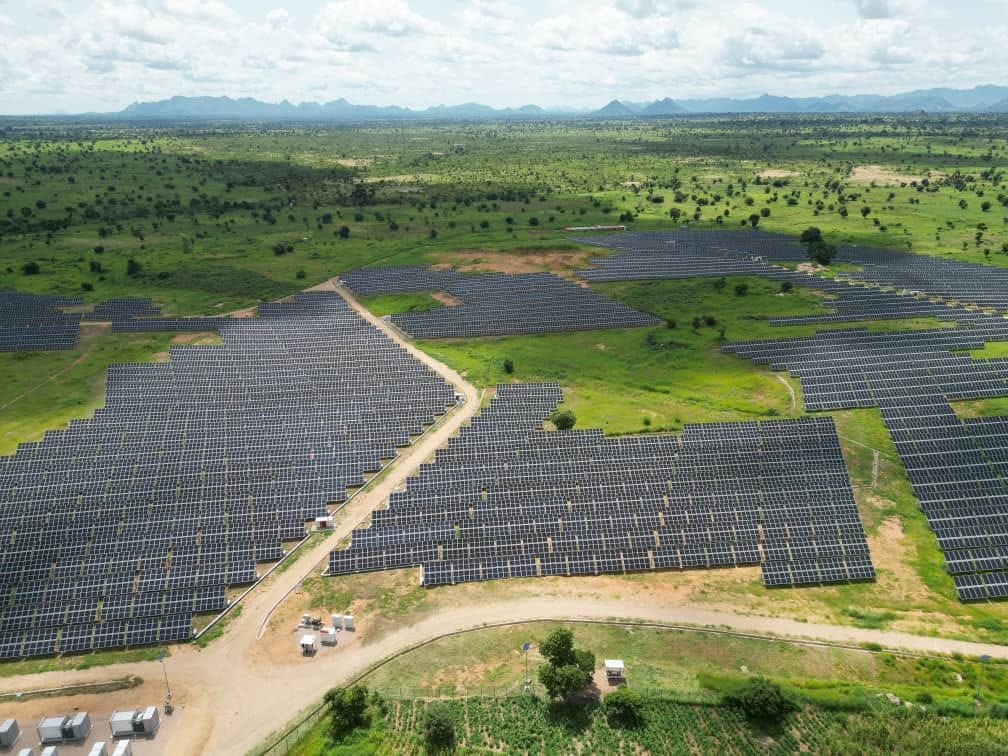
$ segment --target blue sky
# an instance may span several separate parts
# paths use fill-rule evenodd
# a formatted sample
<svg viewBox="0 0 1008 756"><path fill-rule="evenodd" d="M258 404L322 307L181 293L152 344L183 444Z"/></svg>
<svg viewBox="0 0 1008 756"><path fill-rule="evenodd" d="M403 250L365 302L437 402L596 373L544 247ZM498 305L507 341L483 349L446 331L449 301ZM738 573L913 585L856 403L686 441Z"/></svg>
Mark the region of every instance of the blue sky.
<svg viewBox="0 0 1008 756"><path fill-rule="evenodd" d="M404 105L414 107L476 101L500 107L534 103L546 106L598 107L614 97L636 101L683 97L892 93L935 86L970 87L982 83L1008 84L1008 0L929 2L922 0L819 0L764 2L681 0L518 0L337 0L329 3L287 0L0 0L0 114L119 110L134 101L162 99L176 94L248 96L270 101L327 101L343 97L355 103Z"/></svg>

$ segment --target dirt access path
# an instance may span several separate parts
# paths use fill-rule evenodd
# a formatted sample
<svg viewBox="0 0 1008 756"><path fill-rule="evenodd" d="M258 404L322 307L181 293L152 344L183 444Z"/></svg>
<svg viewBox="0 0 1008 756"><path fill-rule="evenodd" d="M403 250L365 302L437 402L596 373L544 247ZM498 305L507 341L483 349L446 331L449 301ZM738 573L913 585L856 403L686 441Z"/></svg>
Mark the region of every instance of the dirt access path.
<svg viewBox="0 0 1008 756"><path fill-rule="evenodd" d="M300 556L290 569L270 575L245 598L241 614L233 619L222 637L202 651L193 645L174 646L166 665L177 709L172 724L157 742L159 752L174 754L244 754L305 709L316 703L326 689L351 679L395 653L450 633L510 622L575 619L614 621L633 619L680 626L713 627L758 635L800 638L840 644L877 643L885 647L927 653L954 653L1008 658L1008 647L883 631L755 616L641 598L631 603L618 597L526 597L496 600L450 609L373 639L363 625L356 635L344 633L336 649L324 649L312 660L298 655L292 635L290 658L279 664L263 654L256 635L272 611L309 574L313 574L341 540L479 409L479 393L457 373L404 341L394 329L369 313L333 280L314 288L339 292L360 314L457 387L465 400L388 466L384 474L347 503L337 515L333 534ZM90 709L95 717L107 716L113 709L154 703L163 671L158 661L96 667L88 670L49 672L0 679L0 692L26 691L140 675L146 681L143 694L127 691L106 694ZM33 707L55 714L89 702L79 698L51 698ZM26 703L0 706L4 716L33 715ZM290 628L276 628L268 632L288 632Z"/></svg>

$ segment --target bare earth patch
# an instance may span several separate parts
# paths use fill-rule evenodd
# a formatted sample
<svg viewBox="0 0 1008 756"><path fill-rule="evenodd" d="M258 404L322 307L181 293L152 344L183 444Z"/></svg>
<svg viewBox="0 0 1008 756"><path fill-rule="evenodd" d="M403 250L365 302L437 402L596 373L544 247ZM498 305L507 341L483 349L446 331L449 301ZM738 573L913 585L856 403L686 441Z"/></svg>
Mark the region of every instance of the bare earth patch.
<svg viewBox="0 0 1008 756"><path fill-rule="evenodd" d="M566 273L587 267L591 258L597 255L597 252L554 249L539 249L527 252L516 250L512 252L493 251L474 249L468 249L436 254L435 258L438 262L433 267L437 269L453 268L463 272L487 272L518 273L547 272Z"/></svg>
<svg viewBox="0 0 1008 756"><path fill-rule="evenodd" d="M929 591L909 563L910 555L900 519L894 516L885 519L874 534L867 538L872 559L878 573L877 582L884 593L894 599L905 601L920 601L927 598Z"/></svg>
<svg viewBox="0 0 1008 756"><path fill-rule="evenodd" d="M784 178L793 177L801 175L799 172L780 169L766 169L756 174L761 178Z"/></svg>
<svg viewBox="0 0 1008 756"><path fill-rule="evenodd" d="M642 184L638 181L622 181L622 186L629 188L639 188Z"/></svg>
<svg viewBox="0 0 1008 756"><path fill-rule="evenodd" d="M904 183L920 182L925 176L915 176L900 174L878 165L868 165L864 166L856 166L851 173L851 180L856 181L870 182L874 181L878 183L893 185L897 185ZM934 176L939 176L942 174L931 174Z"/></svg>
<svg viewBox="0 0 1008 756"><path fill-rule="evenodd" d="M444 291L437 291L430 295L432 298L446 306L455 306L461 304L461 300Z"/></svg>
<svg viewBox="0 0 1008 756"><path fill-rule="evenodd" d="M805 263L800 263L796 268L797 272L816 273L826 269L824 266L814 263L809 262Z"/></svg>
<svg viewBox="0 0 1008 756"><path fill-rule="evenodd" d="M366 167L372 164L373 160L369 158L344 158L342 159L337 159L335 162L339 165L346 167Z"/></svg>

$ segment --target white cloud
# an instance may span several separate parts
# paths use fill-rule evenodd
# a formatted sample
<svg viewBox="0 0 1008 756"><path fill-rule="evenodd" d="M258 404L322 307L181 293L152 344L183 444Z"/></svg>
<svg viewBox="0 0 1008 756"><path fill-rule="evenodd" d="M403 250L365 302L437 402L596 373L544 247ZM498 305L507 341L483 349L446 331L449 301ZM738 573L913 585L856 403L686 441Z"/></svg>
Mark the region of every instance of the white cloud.
<svg viewBox="0 0 1008 756"><path fill-rule="evenodd" d="M224 94L269 100L336 99L344 95L356 102L416 106L474 100L500 106L526 104L599 106L612 97L641 100L663 97L787 95L870 92L889 93L938 85L969 86L994 81L1008 68L1003 0L949 6L923 0L854 0L823 4L794 0L763 3L752 0L581 0L576 4L551 0L472 0L450 3L433 0L336 0L315 4L229 0L0 0L0 111L113 110L135 100L199 94Z"/></svg>
<svg viewBox="0 0 1008 756"><path fill-rule="evenodd" d="M876 19L889 18L893 16L893 9L890 0L854 0L855 9L861 18Z"/></svg>
<svg viewBox="0 0 1008 756"><path fill-rule="evenodd" d="M596 12L576 17L565 14L542 20L533 27L530 36L531 43L553 50L571 52L591 51L613 55L630 56L640 55L650 50L666 50L678 46L678 35L670 17L654 18L645 25L632 15L613 7L605 7Z"/></svg>

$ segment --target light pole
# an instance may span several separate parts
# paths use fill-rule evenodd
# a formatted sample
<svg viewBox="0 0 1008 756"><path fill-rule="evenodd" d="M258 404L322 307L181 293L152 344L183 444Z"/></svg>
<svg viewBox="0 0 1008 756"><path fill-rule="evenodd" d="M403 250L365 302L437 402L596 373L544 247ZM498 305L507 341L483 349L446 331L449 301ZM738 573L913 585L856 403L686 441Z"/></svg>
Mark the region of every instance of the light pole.
<svg viewBox="0 0 1008 756"><path fill-rule="evenodd" d="M991 658L990 655L980 655L979 659L980 665L979 664L977 684L976 699L979 703L980 699L980 694L983 670L983 664Z"/></svg>
<svg viewBox="0 0 1008 756"><path fill-rule="evenodd" d="M168 653L166 649L162 649L158 658L161 662L167 693L167 698L165 704L165 713L171 713L172 707L171 701L172 695L168 679L166 666L164 660Z"/></svg>
<svg viewBox="0 0 1008 756"><path fill-rule="evenodd" d="M528 673L528 653L532 645L531 642L525 642L522 647L525 659L524 690L526 693L530 691L531 683Z"/></svg>

